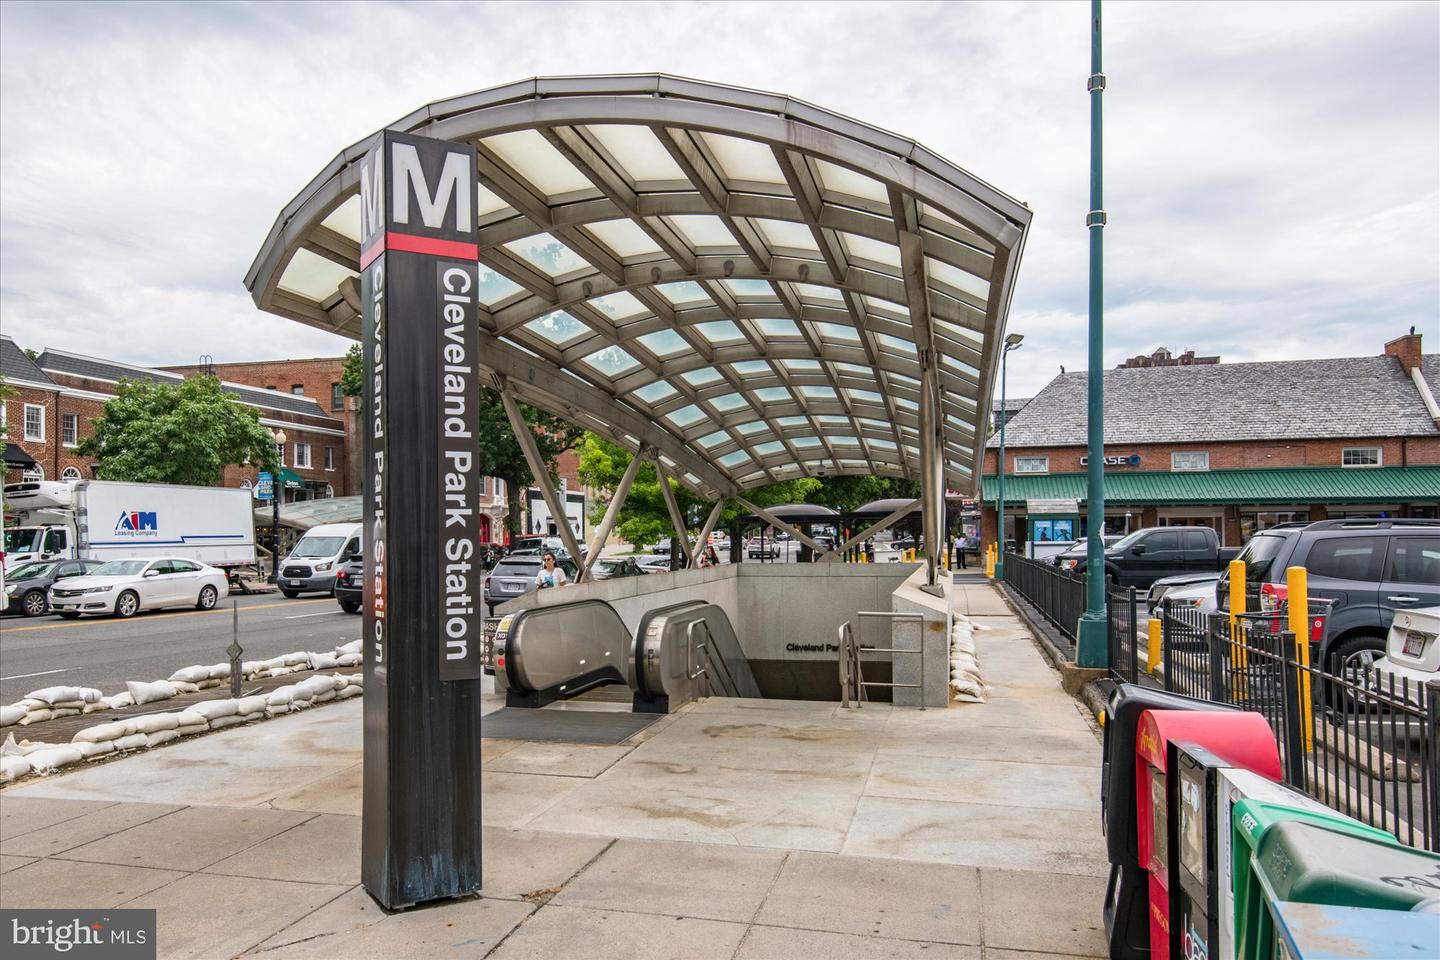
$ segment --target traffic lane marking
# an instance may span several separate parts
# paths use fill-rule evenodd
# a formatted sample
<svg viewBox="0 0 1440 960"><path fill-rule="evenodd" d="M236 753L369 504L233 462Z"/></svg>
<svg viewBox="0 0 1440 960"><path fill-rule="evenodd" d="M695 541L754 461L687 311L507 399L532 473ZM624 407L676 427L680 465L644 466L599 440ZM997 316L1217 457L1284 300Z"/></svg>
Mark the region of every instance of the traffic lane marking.
<svg viewBox="0 0 1440 960"><path fill-rule="evenodd" d="M0 681L8 681L47 675L63 672L68 672L79 668L61 668L57 669L4 677L0 677Z"/></svg>
<svg viewBox="0 0 1440 960"><path fill-rule="evenodd" d="M72 628L99 624L120 625L132 625L137 623L146 623L169 618L220 614L231 615L231 609L218 607L208 611L178 611L170 613L158 613L146 615L142 621L117 619L109 616L85 620L77 620L26 627L7 628L3 632L8 634L29 631L65 628ZM324 602L333 602L330 597L307 600L289 600L277 603L252 605L241 608L245 611Z"/></svg>

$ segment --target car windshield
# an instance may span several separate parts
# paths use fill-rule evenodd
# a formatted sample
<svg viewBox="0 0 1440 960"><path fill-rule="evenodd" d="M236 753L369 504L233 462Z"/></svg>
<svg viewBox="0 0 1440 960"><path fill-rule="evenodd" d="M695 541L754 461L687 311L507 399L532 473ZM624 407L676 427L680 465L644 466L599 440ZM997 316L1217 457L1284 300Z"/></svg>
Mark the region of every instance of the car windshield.
<svg viewBox="0 0 1440 960"><path fill-rule="evenodd" d="M135 576L140 574L150 561L139 559L129 559L127 560L115 560L104 563L89 572L90 576Z"/></svg>
<svg viewBox="0 0 1440 960"><path fill-rule="evenodd" d="M1108 549L1123 550L1127 549L1141 538L1143 534L1147 533L1150 528L1135 531L1120 539L1112 545L1106 547Z"/></svg>
<svg viewBox="0 0 1440 960"><path fill-rule="evenodd" d="M27 527L13 528L4 530L4 553L23 553L37 551L43 531L41 528Z"/></svg>
<svg viewBox="0 0 1440 960"><path fill-rule="evenodd" d="M1267 575L1285 540L1282 536L1255 534L1235 558L1246 563L1246 584L1262 582L1267 579Z"/></svg>
<svg viewBox="0 0 1440 960"><path fill-rule="evenodd" d="M291 556L307 558L321 558L334 556L341 548L345 541L345 537L335 536L306 536L299 541L291 552Z"/></svg>
<svg viewBox="0 0 1440 960"><path fill-rule="evenodd" d="M538 561L515 561L506 559L499 562L493 572L493 576L508 577L534 577L541 565Z"/></svg>
<svg viewBox="0 0 1440 960"><path fill-rule="evenodd" d="M600 560L596 562L595 566L598 571L609 573L617 570L623 568L625 561L621 560Z"/></svg>
<svg viewBox="0 0 1440 960"><path fill-rule="evenodd" d="M32 562L17 567L7 575L7 579L18 581L28 579L47 577L58 564L54 562Z"/></svg>

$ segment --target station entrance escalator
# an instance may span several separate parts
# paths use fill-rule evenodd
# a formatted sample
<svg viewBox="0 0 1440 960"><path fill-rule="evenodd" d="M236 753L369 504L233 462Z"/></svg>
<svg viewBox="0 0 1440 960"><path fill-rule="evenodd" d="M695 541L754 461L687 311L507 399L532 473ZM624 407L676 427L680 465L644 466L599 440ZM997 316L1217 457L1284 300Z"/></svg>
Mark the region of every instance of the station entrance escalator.
<svg viewBox="0 0 1440 960"><path fill-rule="evenodd" d="M666 713L703 696L758 697L762 695L728 616L722 608L699 600L657 607L643 615L633 636L615 610L605 601L589 599L520 611L503 622L494 640L494 665L497 690L503 690L509 707L541 707L612 683L630 687L633 709L637 713Z"/></svg>

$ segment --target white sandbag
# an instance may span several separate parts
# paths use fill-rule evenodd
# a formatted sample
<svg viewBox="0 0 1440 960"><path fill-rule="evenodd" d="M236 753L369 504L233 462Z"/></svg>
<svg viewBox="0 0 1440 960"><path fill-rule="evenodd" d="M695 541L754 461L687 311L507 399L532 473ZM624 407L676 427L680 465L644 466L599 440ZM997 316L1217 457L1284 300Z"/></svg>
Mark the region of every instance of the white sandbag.
<svg viewBox="0 0 1440 960"><path fill-rule="evenodd" d="M97 702L102 699L103 694L99 689L82 687L80 690L81 694L80 699L87 703L92 703Z"/></svg>
<svg viewBox="0 0 1440 960"><path fill-rule="evenodd" d="M56 719L64 717L79 715L82 713L83 707L70 707L60 708L58 707L50 711L50 719Z"/></svg>
<svg viewBox="0 0 1440 960"><path fill-rule="evenodd" d="M355 653L357 654L361 652L362 639L357 639L338 646L334 650L335 656L342 656L346 654Z"/></svg>
<svg viewBox="0 0 1440 960"><path fill-rule="evenodd" d="M146 735L146 743L147 747L153 747L179 739L180 735L177 729L166 729L151 733Z"/></svg>
<svg viewBox="0 0 1440 960"><path fill-rule="evenodd" d="M951 680L950 686L956 701L981 703L986 702L986 697L982 688L977 684L962 680Z"/></svg>
<svg viewBox="0 0 1440 960"><path fill-rule="evenodd" d="M177 730L189 726L203 725L208 726L209 719L203 715L195 712L191 709L187 709L178 713L177 718Z"/></svg>
<svg viewBox="0 0 1440 960"><path fill-rule="evenodd" d="M308 699L320 693L331 691L337 688L339 684L333 676L327 675L318 675L307 678L296 685L299 690L304 692Z"/></svg>
<svg viewBox="0 0 1440 960"><path fill-rule="evenodd" d="M267 705L272 706L276 706L284 704L288 704L293 701L298 692L297 686L293 685L286 685L277 688L269 693L266 698Z"/></svg>
<svg viewBox="0 0 1440 960"><path fill-rule="evenodd" d="M347 653L341 655L336 658L336 666L341 667L351 667L360 665L362 661L362 655L357 652Z"/></svg>
<svg viewBox="0 0 1440 960"><path fill-rule="evenodd" d="M313 697L311 702L315 704L328 702L336 699L338 694L336 689L317 694Z"/></svg>
<svg viewBox="0 0 1440 960"><path fill-rule="evenodd" d="M45 709L34 709L29 711L18 721L18 725L25 726L34 723L40 722L51 719L53 711L47 708Z"/></svg>
<svg viewBox="0 0 1440 960"><path fill-rule="evenodd" d="M53 686L30 692L26 698L42 701L50 705L54 705L58 702L83 700L81 688L72 686Z"/></svg>
<svg viewBox="0 0 1440 960"><path fill-rule="evenodd" d="M80 750L70 745L62 745L32 752L26 756L33 772L45 775L70 764L79 762L85 758Z"/></svg>
<svg viewBox="0 0 1440 960"><path fill-rule="evenodd" d="M361 686L352 684L341 690L337 691L336 696L336 700L345 699L363 694L363 689Z"/></svg>
<svg viewBox="0 0 1440 960"><path fill-rule="evenodd" d="M187 708L187 713L193 713L201 715L207 720L213 720L217 718L236 714L238 710L238 701L234 699L222 699L206 701L194 704Z"/></svg>
<svg viewBox="0 0 1440 960"><path fill-rule="evenodd" d="M11 733L0 746L0 756L22 756L40 749L44 749L58 745L44 742L34 742L27 739L17 743Z"/></svg>
<svg viewBox="0 0 1440 960"><path fill-rule="evenodd" d="M195 685L199 689L209 689L219 687L226 684L227 680L211 678L199 682Z"/></svg>
<svg viewBox="0 0 1440 960"><path fill-rule="evenodd" d="M115 749L113 741L105 740L106 741L74 743L73 747L80 751L84 759L88 760L113 753Z"/></svg>
<svg viewBox="0 0 1440 960"><path fill-rule="evenodd" d="M133 725L122 722L108 722L85 728L77 732L72 738L72 743L110 741L115 740L134 732Z"/></svg>
<svg viewBox="0 0 1440 960"><path fill-rule="evenodd" d="M301 699L297 698L292 701L290 705L292 711L308 709L313 705L311 699Z"/></svg>
<svg viewBox="0 0 1440 960"><path fill-rule="evenodd" d="M210 730L217 730L245 723L247 718L237 715L231 715L218 718L210 722Z"/></svg>
<svg viewBox="0 0 1440 960"><path fill-rule="evenodd" d="M287 664L285 656L279 656L262 662L258 665L264 669L273 670L285 667Z"/></svg>
<svg viewBox="0 0 1440 960"><path fill-rule="evenodd" d="M200 733L207 732L210 728L210 723L202 721L198 723L182 724L176 728L176 732L182 737Z"/></svg>
<svg viewBox="0 0 1440 960"><path fill-rule="evenodd" d="M285 714L290 712L291 706L289 702L268 705L265 709L265 716L272 717Z"/></svg>
<svg viewBox="0 0 1440 960"><path fill-rule="evenodd" d="M350 683L359 684L363 684L364 675L362 671L348 675L346 678Z"/></svg>
<svg viewBox="0 0 1440 960"><path fill-rule="evenodd" d="M139 705L171 698L176 695L176 688L168 681L157 681L150 683L127 681L127 691L132 697L135 704Z"/></svg>
<svg viewBox="0 0 1440 960"><path fill-rule="evenodd" d="M310 660L311 668L315 670L330 669L339 666L339 659L336 655L314 652L310 653Z"/></svg>
<svg viewBox="0 0 1440 960"><path fill-rule="evenodd" d="M13 725L25 716L28 711L22 707L14 705L5 705L0 707L0 727Z"/></svg>
<svg viewBox="0 0 1440 960"><path fill-rule="evenodd" d="M302 651L288 654L280 658L285 666L304 665L308 667L309 661L309 653Z"/></svg>
<svg viewBox="0 0 1440 960"><path fill-rule="evenodd" d="M230 675L230 666L228 661L210 665L206 668L210 679L228 679Z"/></svg>
<svg viewBox="0 0 1440 960"><path fill-rule="evenodd" d="M243 697L236 701L237 709L237 713L241 715L248 715L258 713L263 713L264 709L267 704L267 698L261 694Z"/></svg>
<svg viewBox="0 0 1440 960"><path fill-rule="evenodd" d="M54 709L70 709L80 711L86 706L86 702L82 699L77 698L72 700L58 701L50 705Z"/></svg>
<svg viewBox="0 0 1440 960"><path fill-rule="evenodd" d="M122 751L145 748L147 746L148 734L136 733L127 735L118 739L111 741L117 751Z"/></svg>
<svg viewBox="0 0 1440 960"><path fill-rule="evenodd" d="M102 702L106 703L111 709L119 709L135 705L135 702L132 694L127 691L119 694L103 698Z"/></svg>
<svg viewBox="0 0 1440 960"><path fill-rule="evenodd" d="M107 703L101 702L96 703L87 703L82 711L85 714L108 711L110 709Z"/></svg>
<svg viewBox="0 0 1440 960"><path fill-rule="evenodd" d="M168 678L170 682L178 682L197 683L201 680L209 679L209 671L207 667L196 665L178 670Z"/></svg>
<svg viewBox="0 0 1440 960"><path fill-rule="evenodd" d="M42 700L27 696L16 702L16 705L24 708L27 712L40 709L48 709L51 705L48 701Z"/></svg>
<svg viewBox="0 0 1440 960"><path fill-rule="evenodd" d="M177 694L185 694L197 692L199 688L196 683L183 681L168 681L175 687Z"/></svg>
<svg viewBox="0 0 1440 960"><path fill-rule="evenodd" d="M176 729L179 725L179 713L157 713L135 717L134 721L136 732L149 735L156 732Z"/></svg>
<svg viewBox="0 0 1440 960"><path fill-rule="evenodd" d="M0 756L0 783L8 783L28 775L31 771L31 763L25 756Z"/></svg>

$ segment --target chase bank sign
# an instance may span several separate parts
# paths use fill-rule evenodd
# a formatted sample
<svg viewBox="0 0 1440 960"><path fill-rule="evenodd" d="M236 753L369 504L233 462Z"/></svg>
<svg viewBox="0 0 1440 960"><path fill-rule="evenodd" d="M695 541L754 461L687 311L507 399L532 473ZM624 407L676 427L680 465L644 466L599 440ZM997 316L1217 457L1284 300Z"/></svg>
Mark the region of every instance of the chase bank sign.
<svg viewBox="0 0 1440 960"><path fill-rule="evenodd" d="M1130 454L1128 455L1106 455L1102 461L1104 467L1135 467L1141 465L1142 457L1138 454ZM1088 465L1089 456L1082 456L1079 461L1081 466Z"/></svg>

